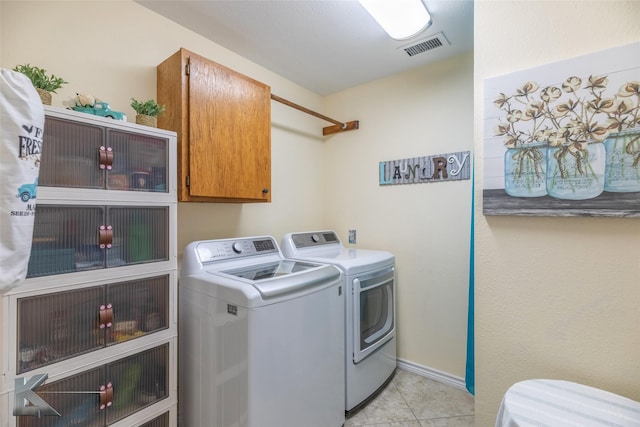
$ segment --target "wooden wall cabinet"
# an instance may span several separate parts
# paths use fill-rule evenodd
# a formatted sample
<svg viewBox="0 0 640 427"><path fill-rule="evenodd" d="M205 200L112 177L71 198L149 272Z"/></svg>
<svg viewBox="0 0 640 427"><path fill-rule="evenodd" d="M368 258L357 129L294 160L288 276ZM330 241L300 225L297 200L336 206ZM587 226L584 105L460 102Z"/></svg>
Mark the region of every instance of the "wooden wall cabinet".
<svg viewBox="0 0 640 427"><path fill-rule="evenodd" d="M178 200L196 202L271 202L271 148L270 87L185 49L181 49L157 66L157 102L167 108L158 118L158 127L176 132L178 136Z"/></svg>

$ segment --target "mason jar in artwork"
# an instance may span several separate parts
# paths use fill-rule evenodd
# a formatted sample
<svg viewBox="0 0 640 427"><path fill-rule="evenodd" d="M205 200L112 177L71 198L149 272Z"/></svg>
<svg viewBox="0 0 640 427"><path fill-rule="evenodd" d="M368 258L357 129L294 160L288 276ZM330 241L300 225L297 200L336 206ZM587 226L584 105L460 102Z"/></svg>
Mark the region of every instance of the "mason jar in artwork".
<svg viewBox="0 0 640 427"><path fill-rule="evenodd" d="M608 192L640 192L640 127L636 127L616 133L609 134L604 143L606 154L606 165L604 190Z"/></svg>
<svg viewBox="0 0 640 427"><path fill-rule="evenodd" d="M538 197L547 195L546 185L547 151L547 146L546 142L534 142L536 143L525 144L512 148L508 148L505 153L504 166L505 192L509 195L515 197Z"/></svg>
<svg viewBox="0 0 640 427"><path fill-rule="evenodd" d="M555 198L573 200L582 200L596 197L602 193L604 189L605 159L606 159L604 144L600 142L585 143L574 143L567 145L550 146L548 150L546 187L549 195Z"/></svg>

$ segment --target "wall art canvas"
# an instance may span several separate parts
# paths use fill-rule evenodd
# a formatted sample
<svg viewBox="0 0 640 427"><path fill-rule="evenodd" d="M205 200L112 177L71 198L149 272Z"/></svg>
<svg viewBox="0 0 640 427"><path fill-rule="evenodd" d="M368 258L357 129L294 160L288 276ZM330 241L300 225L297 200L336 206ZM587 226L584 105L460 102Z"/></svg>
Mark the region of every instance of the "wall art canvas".
<svg viewBox="0 0 640 427"><path fill-rule="evenodd" d="M484 89L484 161L483 214L488 215L640 217L640 42L615 48L485 80Z"/></svg>

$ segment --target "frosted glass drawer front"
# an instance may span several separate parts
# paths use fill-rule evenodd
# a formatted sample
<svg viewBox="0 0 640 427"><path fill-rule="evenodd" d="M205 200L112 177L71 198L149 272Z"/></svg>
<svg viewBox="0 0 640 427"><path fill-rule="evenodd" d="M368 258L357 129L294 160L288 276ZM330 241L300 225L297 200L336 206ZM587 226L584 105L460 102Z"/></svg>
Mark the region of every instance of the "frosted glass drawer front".
<svg viewBox="0 0 640 427"><path fill-rule="evenodd" d="M105 146L106 131L103 127L49 117L45 117L45 121L39 180L39 185L57 187L94 188L104 188L105 169L100 169L98 161L99 147Z"/></svg>
<svg viewBox="0 0 640 427"><path fill-rule="evenodd" d="M92 268L104 268L105 250L99 250L97 227L104 223L105 211L103 207L84 207L44 205L39 205L36 211L31 251L29 260L27 277L32 277L65 273Z"/></svg>
<svg viewBox="0 0 640 427"><path fill-rule="evenodd" d="M168 168L168 139L157 138L144 135L110 129L107 134L109 146L114 151L112 169L107 171L107 189L139 191L168 192L167 172Z"/></svg>
<svg viewBox="0 0 640 427"><path fill-rule="evenodd" d="M168 230L169 226L169 207L107 207L107 227L111 227L113 237L110 249L107 245L107 266L111 267L168 260L169 244Z"/></svg>
<svg viewBox="0 0 640 427"><path fill-rule="evenodd" d="M133 413L169 396L169 386L168 382L169 374L169 344L146 351L142 352L112 364L108 366L108 382L112 383L114 391L113 404L107 408L107 425L111 424L128 416Z"/></svg>
<svg viewBox="0 0 640 427"><path fill-rule="evenodd" d="M169 287L170 279L167 275L133 281L124 282L107 286L106 291L106 308L112 311L112 326L106 325L106 340L108 345L116 344L168 328L169 320Z"/></svg>
<svg viewBox="0 0 640 427"><path fill-rule="evenodd" d="M170 416L169 412L167 412L163 414L144 424L139 427L169 427L170 425Z"/></svg>
<svg viewBox="0 0 640 427"><path fill-rule="evenodd" d="M18 299L17 304L18 319L17 338L16 370L19 374L77 356L92 351L167 329L169 320L169 287L170 279L168 275L158 276L71 291L48 294Z"/></svg>
<svg viewBox="0 0 640 427"><path fill-rule="evenodd" d="M136 191L168 192L168 179L167 175L168 165L169 142L167 138L155 137L128 131L117 130L95 125L46 116L41 159L40 186L100 189Z"/></svg>
<svg viewBox="0 0 640 427"><path fill-rule="evenodd" d="M19 299L17 304L18 310L18 334L17 339L16 372L19 374L81 354L101 348L100 336L97 323L98 308L104 299L102 288L89 288L76 291L66 292Z"/></svg>
<svg viewBox="0 0 640 427"><path fill-rule="evenodd" d="M169 246L169 207L119 207L51 205L39 204L36 211L31 253L28 268L27 277L33 277L127 265L163 261L168 260Z"/></svg>
<svg viewBox="0 0 640 427"><path fill-rule="evenodd" d="M57 381L44 384L37 389L37 394L62 416L45 416L40 418L33 416L16 416L16 426L21 427L68 427L72 426L95 427L101 427L105 425L105 415L99 408L99 392L100 386L105 384L105 376L104 367L94 369ZM81 393L69 393L70 391L85 392ZM96 393L86 393L88 391Z"/></svg>
<svg viewBox="0 0 640 427"><path fill-rule="evenodd" d="M103 366L57 381L45 384L37 389L37 393L51 406L60 413L62 417L46 416L41 418L30 416L17 417L17 426L22 427L67 427L71 426L98 427L109 425L163 399L168 397L168 388L169 344L165 344Z"/></svg>

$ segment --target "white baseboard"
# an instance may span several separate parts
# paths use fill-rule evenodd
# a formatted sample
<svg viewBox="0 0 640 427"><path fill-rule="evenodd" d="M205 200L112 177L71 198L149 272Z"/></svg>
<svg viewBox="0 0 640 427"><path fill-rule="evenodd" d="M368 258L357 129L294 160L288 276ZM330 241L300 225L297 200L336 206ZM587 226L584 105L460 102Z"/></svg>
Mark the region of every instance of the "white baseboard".
<svg viewBox="0 0 640 427"><path fill-rule="evenodd" d="M411 372L429 379L443 383L462 390L467 391L466 384L464 379L441 371L401 359L397 359L397 368Z"/></svg>

